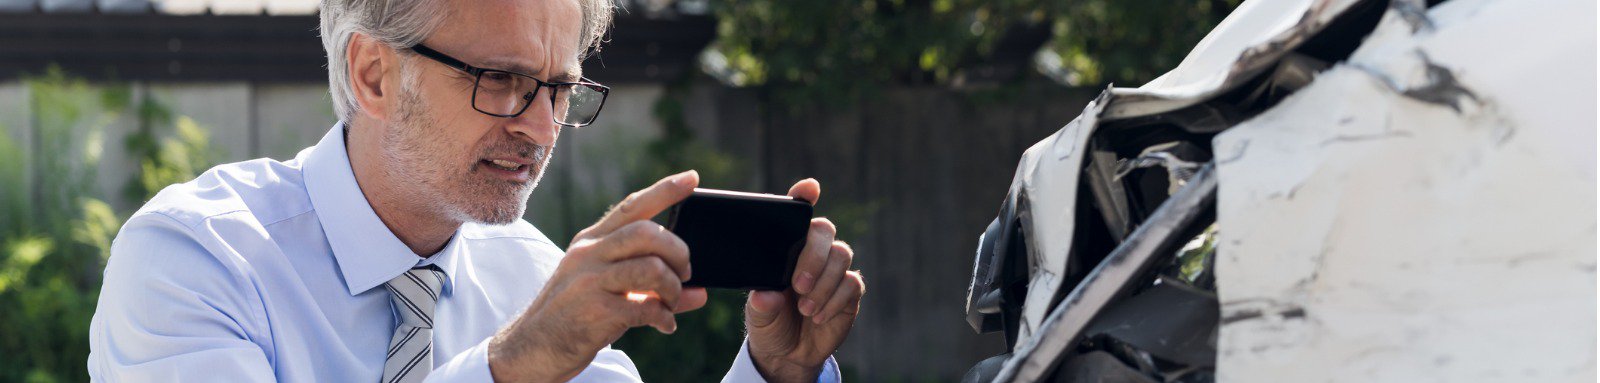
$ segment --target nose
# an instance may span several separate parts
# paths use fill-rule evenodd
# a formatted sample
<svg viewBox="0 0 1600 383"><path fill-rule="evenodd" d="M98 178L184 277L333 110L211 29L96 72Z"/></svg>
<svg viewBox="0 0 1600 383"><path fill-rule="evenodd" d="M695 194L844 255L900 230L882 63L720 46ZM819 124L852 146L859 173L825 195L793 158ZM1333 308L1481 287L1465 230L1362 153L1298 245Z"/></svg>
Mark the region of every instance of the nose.
<svg viewBox="0 0 1600 383"><path fill-rule="evenodd" d="M536 144L546 146L554 146L561 127L554 122L553 113L553 106L547 93L551 90L540 88L538 92L533 95L527 108L521 115L504 119L504 127L508 133L517 138L529 140Z"/></svg>

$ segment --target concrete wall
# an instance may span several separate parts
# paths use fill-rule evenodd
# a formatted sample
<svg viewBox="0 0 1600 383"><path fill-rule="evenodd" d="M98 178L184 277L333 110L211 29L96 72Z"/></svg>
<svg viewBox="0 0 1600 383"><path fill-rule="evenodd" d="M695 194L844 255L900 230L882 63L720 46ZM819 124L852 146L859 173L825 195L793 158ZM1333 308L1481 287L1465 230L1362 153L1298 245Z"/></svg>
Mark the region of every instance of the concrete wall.
<svg viewBox="0 0 1600 383"><path fill-rule="evenodd" d="M234 83L135 83L119 85L90 85L74 91L66 104L79 109L82 114L75 125L70 127L80 147L98 160L93 168L94 189L120 212L135 209L143 202L124 199L122 190L137 173L140 164L131 160L124 142L129 135L154 123L139 116L138 105L145 100L152 100L170 109L174 116L188 116L209 134L209 145L220 163L263 157L290 159L298 150L315 142L334 122L325 86L321 84L282 84L266 85L238 82ZM49 122L38 121L36 98L25 82L0 83L0 124L17 143L22 144L26 157L31 160L42 154L34 153L38 131ZM109 89L125 89L131 100L125 107L115 107L100 102L101 93ZM151 126L161 138L171 137L173 132L169 126Z"/></svg>

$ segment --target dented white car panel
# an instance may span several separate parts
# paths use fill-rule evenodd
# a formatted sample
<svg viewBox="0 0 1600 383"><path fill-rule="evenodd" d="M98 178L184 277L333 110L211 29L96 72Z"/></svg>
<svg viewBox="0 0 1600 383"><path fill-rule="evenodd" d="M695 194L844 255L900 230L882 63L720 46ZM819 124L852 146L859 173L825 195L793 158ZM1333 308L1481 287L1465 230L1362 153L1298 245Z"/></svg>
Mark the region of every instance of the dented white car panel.
<svg viewBox="0 0 1600 383"><path fill-rule="evenodd" d="M1570 0L1453 0L1430 7L1421 1L1305 0L1253 0L1238 8L1174 70L1140 88L1109 88L1066 127L1028 150L1018 167L1001 219L1012 219L1026 238L1026 295L1016 312L1012 354L996 357L997 381L1034 381L1049 378L1084 335L1086 324L1149 269L1153 229L1138 222L1138 233L1111 228L1123 243L1076 286L1063 283L1081 224L1079 186L1094 169L1090 141L1102 127L1128 121L1172 121L1194 132L1214 134L1207 174L1171 196L1145 223L1190 225L1200 215L1170 212L1174 209L1214 209L1217 234L1214 295L1222 310L1215 342L1215 378L1225 381L1332 381L1591 380L1595 378L1595 221L1595 96L1594 2ZM981 246L968 299L969 319L979 331L995 331L999 290L1001 249ZM1376 26L1352 40L1355 51L1333 63L1307 59L1296 50L1354 12L1382 12ZM1246 114L1205 105L1249 86L1293 93ZM1169 244L1176 230L1155 237Z"/></svg>
<svg viewBox="0 0 1600 383"><path fill-rule="evenodd" d="M1172 111L1204 101L1236 87L1262 71L1271 67L1288 52L1326 28L1331 21L1358 4L1359 0L1269 0L1244 2L1205 37L1176 68L1137 88L1113 88L1109 91L1117 98L1108 107L1102 118L1112 120L1147 116Z"/></svg>
<svg viewBox="0 0 1600 383"><path fill-rule="evenodd" d="M1595 132L1595 2L1556 0L1455 0L1413 16L1391 11L1357 52L1278 105L1214 138L1219 175L1217 286L1222 312L1217 378L1224 381L1593 381L1595 377Z"/></svg>
<svg viewBox="0 0 1600 383"><path fill-rule="evenodd" d="M1072 198L1031 199L1030 210L1035 212L1024 226L1065 228L1062 235L1031 238L1028 255L1032 267L1020 330L1023 337L1030 337L1048 313L1053 292L1061 288L1065 262L1054 255L1068 254L1072 236L1071 229L1075 206ZM1028 195L1063 195L1077 189L1079 172L1061 172L1052 167L1038 165L1058 162L1082 163L1088 136L1100 111L1099 103L1091 101L1083 114L1053 135L1029 148L1025 154L1012 187L1026 190Z"/></svg>

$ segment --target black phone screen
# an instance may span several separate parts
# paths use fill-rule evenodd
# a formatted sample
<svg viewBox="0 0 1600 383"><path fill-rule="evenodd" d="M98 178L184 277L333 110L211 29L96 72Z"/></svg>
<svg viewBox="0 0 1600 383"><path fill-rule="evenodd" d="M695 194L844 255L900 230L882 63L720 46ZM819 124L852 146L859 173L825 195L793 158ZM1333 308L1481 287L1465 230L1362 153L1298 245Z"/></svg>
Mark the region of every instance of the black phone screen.
<svg viewBox="0 0 1600 383"><path fill-rule="evenodd" d="M803 249L813 211L810 203L785 196L737 192L709 189L696 189L692 195L673 207L668 219L668 228L688 245L692 277L683 284L689 286L751 290L784 290L788 288L799 252Z"/></svg>

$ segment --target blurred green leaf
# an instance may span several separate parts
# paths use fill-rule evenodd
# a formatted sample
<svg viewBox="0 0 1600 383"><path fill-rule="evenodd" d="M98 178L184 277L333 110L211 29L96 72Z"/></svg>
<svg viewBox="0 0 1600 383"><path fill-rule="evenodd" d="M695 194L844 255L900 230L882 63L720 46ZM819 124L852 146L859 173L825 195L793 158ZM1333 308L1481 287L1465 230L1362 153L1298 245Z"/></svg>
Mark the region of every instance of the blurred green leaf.
<svg viewBox="0 0 1600 383"><path fill-rule="evenodd" d="M89 84L53 68L41 76L25 79L33 123L31 129L31 142L14 143L10 130L0 136L0 233L0 330L0 382L72 382L88 380L85 364L88 354L88 329L98 295L101 274L114 237L129 212L118 212L104 200L95 183L106 126L127 117L135 97L125 84ZM131 160L144 165L131 186L139 202L171 183L189 181L215 157L209 150L204 129L186 117L174 117L166 107L145 99L136 110L140 128L125 141ZM158 139L158 129L168 126L175 128L172 138Z"/></svg>
<svg viewBox="0 0 1600 383"><path fill-rule="evenodd" d="M0 294L6 293L12 285L20 283L24 281L33 267L54 247L51 239L39 237L23 237L7 240L5 248L5 261L0 264Z"/></svg>

